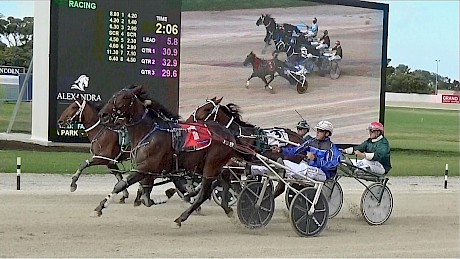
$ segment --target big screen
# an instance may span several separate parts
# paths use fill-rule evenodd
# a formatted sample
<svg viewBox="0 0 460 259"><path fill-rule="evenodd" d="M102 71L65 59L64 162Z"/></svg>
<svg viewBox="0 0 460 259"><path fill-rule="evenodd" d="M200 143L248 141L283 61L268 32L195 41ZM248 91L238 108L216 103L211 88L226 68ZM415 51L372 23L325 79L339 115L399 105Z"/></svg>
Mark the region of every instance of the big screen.
<svg viewBox="0 0 460 259"><path fill-rule="evenodd" d="M179 88L181 17L180 12L181 0L162 1L158 0L91 0L87 1L67 0L51 0L50 57L50 97L49 140L61 142L88 142L82 125L78 123L62 128L57 127L57 119L67 106L79 95L95 103L104 103L119 89L133 84L146 86L150 95L171 110L177 113Z"/></svg>
<svg viewBox="0 0 460 259"><path fill-rule="evenodd" d="M385 76L388 5L356 1L278 1L292 3L287 6L281 6L275 1L266 1L264 6L253 8L243 8L237 6L219 11L213 10L187 11L183 5L182 17L180 97L179 108L180 114L186 119L197 106L205 102L206 98L223 97L221 104L233 103L239 106L242 120L263 128L280 127L295 129L298 121L304 118L313 128L321 120L327 120L333 123L334 127L332 138L336 143L353 144L360 143L369 136L366 127L372 121L383 121L384 103L384 80ZM296 87L283 77L277 76L270 84L273 90L268 89L260 78L252 78L246 88L247 80L253 72L252 65L244 66L243 63L249 53L254 52L256 56L266 60L272 59L276 44L271 41L269 46L265 47L266 25L255 25L261 14L269 14L278 25L291 24L303 30L312 25L315 17L319 30L315 42L328 30L332 48L338 39L343 49L343 57L338 63L342 72L338 78L331 78L328 72L321 74L316 66L305 76L309 86L305 93L299 94ZM277 58L285 62L288 55L282 51ZM316 132L309 132L314 136ZM220 1L209 1L213 3Z"/></svg>

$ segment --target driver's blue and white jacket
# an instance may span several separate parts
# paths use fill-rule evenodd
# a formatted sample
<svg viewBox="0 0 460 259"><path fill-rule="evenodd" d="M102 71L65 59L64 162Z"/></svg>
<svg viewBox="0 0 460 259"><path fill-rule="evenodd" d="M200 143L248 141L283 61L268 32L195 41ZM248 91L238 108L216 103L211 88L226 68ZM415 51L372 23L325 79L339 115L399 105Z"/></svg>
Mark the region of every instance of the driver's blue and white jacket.
<svg viewBox="0 0 460 259"><path fill-rule="evenodd" d="M326 179L330 179L336 175L338 165L340 164L342 153L338 147L327 137L323 140L312 138L301 145L297 147L285 147L281 149L283 155L289 156L302 155L306 155L308 151L315 155L315 159L312 161L307 161L308 165L319 168L326 174Z"/></svg>

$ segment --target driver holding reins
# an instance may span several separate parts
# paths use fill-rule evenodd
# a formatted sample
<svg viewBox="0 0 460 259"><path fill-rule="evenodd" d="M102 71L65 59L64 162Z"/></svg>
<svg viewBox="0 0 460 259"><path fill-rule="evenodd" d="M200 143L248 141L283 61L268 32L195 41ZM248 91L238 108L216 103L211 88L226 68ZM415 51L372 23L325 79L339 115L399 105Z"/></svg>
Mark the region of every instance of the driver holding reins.
<svg viewBox="0 0 460 259"><path fill-rule="evenodd" d="M353 164L362 169L373 172L379 174L385 174L389 172L392 167L390 159L390 147L389 142L384 136L384 127L382 123L376 121L369 124L368 129L370 137L358 146L345 149L343 151L348 154L355 154L361 160L352 160Z"/></svg>

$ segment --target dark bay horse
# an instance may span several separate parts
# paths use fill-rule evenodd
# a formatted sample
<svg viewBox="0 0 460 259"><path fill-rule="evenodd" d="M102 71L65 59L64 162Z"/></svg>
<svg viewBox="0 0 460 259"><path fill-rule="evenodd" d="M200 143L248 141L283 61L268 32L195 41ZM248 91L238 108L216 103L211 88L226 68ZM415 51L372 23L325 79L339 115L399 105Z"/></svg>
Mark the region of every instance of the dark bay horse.
<svg viewBox="0 0 460 259"><path fill-rule="evenodd" d="M247 56L243 64L245 66L251 63L253 70L252 74L248 78L246 84L246 88L250 87L249 86L249 81L254 77L259 77L265 84L265 88L269 88L272 93L274 93L273 87L269 84L274 80L276 74L284 74L284 63L276 58L266 60L258 57L256 55L252 50ZM267 79L268 76L268 81Z"/></svg>
<svg viewBox="0 0 460 259"><path fill-rule="evenodd" d="M178 168L191 172L202 172L202 187L198 197L193 204L174 221L176 227L180 227L182 222L186 220L211 194L211 184L219 175L222 168L234 154L235 139L229 130L216 123L187 124L173 123L165 120L162 116L152 117L147 115L148 111L138 96L145 94L145 90L141 85L132 89L122 89L115 94L102 109L99 113L102 122L117 128L125 126L133 146L132 157L135 167L125 181L120 181L106 198L102 200L95 210L98 216L102 215L102 210L107 207L111 197L117 194L136 182L149 178L154 179L159 177L163 178L168 176L167 174ZM159 114L165 115L169 118L177 117L161 105L153 101L155 105L150 105L150 109ZM188 151L177 147L185 147L184 143L196 137L195 148ZM220 204L227 215L231 216L233 211L225 201ZM188 136L183 139L179 136Z"/></svg>
<svg viewBox="0 0 460 259"><path fill-rule="evenodd" d="M265 45L264 49L262 52L262 54L267 47L267 46L271 44L270 42L275 39L275 35L277 30L282 30L292 35L292 32L296 32L296 33L300 34L300 30L295 26L291 24L285 23L281 24L277 24L275 20L271 15L272 14L261 14L261 15L256 22L256 26L264 25L266 29L266 35L264 39Z"/></svg>
<svg viewBox="0 0 460 259"><path fill-rule="evenodd" d="M114 174L118 181L122 180L123 176L117 164L123 161L129 160L130 146L126 143L121 142L128 140L126 139L119 141L119 134L118 132L100 124L100 122L97 109L93 103L85 100L79 96L62 113L58 120L58 126L63 127L69 126L72 123L77 122L82 123L85 128L85 131L91 143L90 152L92 156L91 159L84 161L72 177L72 181L70 187L71 192L74 192L77 188L77 182L84 169L97 165L106 165L112 174ZM127 190L124 190L123 197L119 200L122 204L129 195Z"/></svg>
<svg viewBox="0 0 460 259"><path fill-rule="evenodd" d="M71 193L77 189L77 182L84 169L92 166L101 165L106 165L111 173L114 174L118 181L123 180L123 174L127 170L120 170L119 165L123 166L121 162L130 160L131 146L129 142L128 136L125 136L125 131L112 129L101 124L98 114L98 108L92 102L84 100L81 96L77 96L74 102L69 105L62 113L58 120L58 126L65 127L76 122L82 123L89 139L91 143L90 152L92 156L91 159L84 161L76 172L72 177L72 181L70 187ZM128 190L124 190L123 195L120 199L120 203L124 203L129 196ZM168 189L165 193L168 199L174 194L175 189ZM141 204L139 191L134 202L135 207Z"/></svg>
<svg viewBox="0 0 460 259"><path fill-rule="evenodd" d="M216 97L206 100L206 102L195 109L187 121L206 121L213 120L226 127L235 135L237 142L245 146L250 146L257 152L273 160L276 160L282 156L278 153L272 153L270 150L270 145L276 144L276 142L271 142L267 140L268 134L272 134L276 137L279 137L278 144L282 145L287 143L280 140L285 138L288 142L300 144L303 143L302 137L292 130L285 128L279 128L265 129L265 131L249 123L245 122L241 119L240 108L237 104L230 103L224 106L220 105L223 98L217 99ZM285 187L283 183L280 181L275 190L275 197L276 197L283 193ZM302 159L301 157L289 157L288 160L298 161Z"/></svg>

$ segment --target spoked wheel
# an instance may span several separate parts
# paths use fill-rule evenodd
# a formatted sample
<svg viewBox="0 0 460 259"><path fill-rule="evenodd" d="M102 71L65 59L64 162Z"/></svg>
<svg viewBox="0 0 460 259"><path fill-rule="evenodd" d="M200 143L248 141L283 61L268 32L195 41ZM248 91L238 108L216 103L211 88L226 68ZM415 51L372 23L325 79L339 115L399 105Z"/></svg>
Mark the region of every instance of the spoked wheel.
<svg viewBox="0 0 460 259"><path fill-rule="evenodd" d="M263 183L259 182L252 182L247 185L241 192L238 200L237 211L238 217L240 221L244 225L249 228L257 228L262 227L267 225L271 219L274 213L275 206L274 195L272 186L268 185L263 196L261 204L257 206L257 202L262 191Z"/></svg>
<svg viewBox="0 0 460 259"><path fill-rule="evenodd" d="M378 183L372 184L364 190L361 200L361 211L363 216L367 222L371 225L379 225L384 223L390 216L392 211L393 205L393 199L392 194L388 187L388 186ZM382 197L380 202L377 200L380 196L382 190L383 192Z"/></svg>
<svg viewBox="0 0 460 259"><path fill-rule="evenodd" d="M285 201L287 209L289 210L290 208L291 203L293 199L297 193L290 189L291 188L286 188L285 195ZM305 187L301 185L296 183L294 183L290 185L292 186L292 187L299 191L303 189Z"/></svg>
<svg viewBox="0 0 460 259"><path fill-rule="evenodd" d="M230 186L229 193L230 193L229 197L229 201L228 205L230 206L234 206L237 202L239 193L241 192L241 184L238 182L232 182ZM221 205L222 199L222 190L223 190L222 186L218 185L213 189L212 193L212 197L216 204Z"/></svg>
<svg viewBox="0 0 460 259"><path fill-rule="evenodd" d="M320 234L324 229L327 223L329 210L327 201L322 192L320 195L314 211L311 215L308 214L310 209L313 205L313 201L316 193L316 189L312 187L308 187L301 190L294 198L291 204L290 213L291 224L296 232L300 236L314 236Z"/></svg>
<svg viewBox="0 0 460 259"><path fill-rule="evenodd" d="M330 78L333 79L337 79L339 78L341 74L341 70L337 62L332 62L331 65L330 74Z"/></svg>
<svg viewBox="0 0 460 259"><path fill-rule="evenodd" d="M329 214L328 218L330 219L336 216L340 211L343 204L343 191L341 186L338 182L334 180L330 180L330 181L325 182L324 187L323 185L322 191L328 203L329 210Z"/></svg>
<svg viewBox="0 0 460 259"><path fill-rule="evenodd" d="M297 82L296 86L297 88L297 92L300 94L302 94L306 92L308 88L308 82L305 80L303 84L301 82Z"/></svg>

